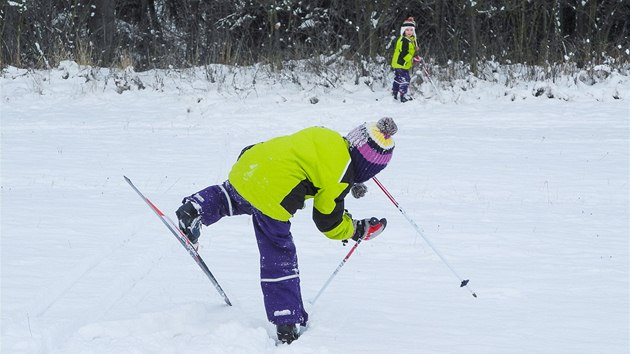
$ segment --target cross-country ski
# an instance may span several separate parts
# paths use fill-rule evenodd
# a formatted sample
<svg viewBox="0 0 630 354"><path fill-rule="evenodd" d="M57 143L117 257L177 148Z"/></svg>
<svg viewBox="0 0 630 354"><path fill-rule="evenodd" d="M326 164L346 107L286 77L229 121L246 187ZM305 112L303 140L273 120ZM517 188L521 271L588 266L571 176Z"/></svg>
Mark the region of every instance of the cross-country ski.
<svg viewBox="0 0 630 354"><path fill-rule="evenodd" d="M170 218L163 213L157 206L141 193L128 177L123 176L125 180L131 187L144 201L160 219L169 230L177 239L195 261L222 297L227 305L232 306L232 304L222 288L197 251L186 237Z"/></svg>

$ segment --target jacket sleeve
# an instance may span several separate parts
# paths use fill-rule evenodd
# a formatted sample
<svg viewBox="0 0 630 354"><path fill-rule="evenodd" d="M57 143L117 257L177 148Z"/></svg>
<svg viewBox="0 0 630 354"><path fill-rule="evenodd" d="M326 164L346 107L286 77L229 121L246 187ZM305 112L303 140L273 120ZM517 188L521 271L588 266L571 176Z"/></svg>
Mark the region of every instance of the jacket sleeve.
<svg viewBox="0 0 630 354"><path fill-rule="evenodd" d="M348 185L334 200L330 200L330 195L324 190L317 194L314 201L313 214L313 219L318 229L328 238L336 240L344 240L352 237L354 230L352 220L345 210L344 205L344 199L350 189Z"/></svg>
<svg viewBox="0 0 630 354"><path fill-rule="evenodd" d="M342 221L338 226L331 230L323 233L324 235L331 239L336 240L344 240L348 239L352 237L354 233L354 226L352 220L347 213L344 213Z"/></svg>
<svg viewBox="0 0 630 354"><path fill-rule="evenodd" d="M344 240L352 237L354 233L354 226L351 218L346 211L344 205L344 199L350 190L354 180L354 171L349 161L347 165L342 178L336 182L318 191L314 198L313 209L313 219L317 227L326 237L336 240Z"/></svg>
<svg viewBox="0 0 630 354"><path fill-rule="evenodd" d="M398 63L402 68L406 65L408 53L409 53L409 41L404 38L401 41L401 48L400 53L398 56Z"/></svg>

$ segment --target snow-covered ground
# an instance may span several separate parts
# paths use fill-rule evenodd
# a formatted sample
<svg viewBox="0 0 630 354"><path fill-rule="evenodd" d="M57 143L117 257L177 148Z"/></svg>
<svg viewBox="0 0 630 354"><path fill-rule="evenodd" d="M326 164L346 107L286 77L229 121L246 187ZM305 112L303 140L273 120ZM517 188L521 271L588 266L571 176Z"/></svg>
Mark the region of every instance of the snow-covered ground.
<svg viewBox="0 0 630 354"><path fill-rule="evenodd" d="M510 88L483 82L468 83L466 89L440 84L442 95L438 97L426 83L419 88L425 96L403 105L390 99L382 85L346 84L325 87L311 83L260 78L234 72L217 79L206 71L188 76L177 72L125 73L85 68L66 62L59 68L41 73L8 68L1 77L1 353L592 353L628 353L629 343L629 242L630 80L616 73L594 86L566 79L567 84L523 83ZM259 284L258 255L250 220L246 216L227 219L203 231L201 253L235 306L229 308L179 244L123 180L125 174L162 209L173 215L182 197L223 180L243 146L313 125L323 125L345 133L360 123L384 116L394 117L399 127L394 159L378 177L458 273L467 278L479 298L473 298L372 181L368 195L361 200L348 199L348 209L357 217L388 217L388 230L375 240L362 243L315 305L306 304L311 317L309 330L292 345L275 346L273 326L266 321ZM310 219L310 211L299 212L292 222L300 262L303 296L311 299L350 249L319 234Z"/></svg>

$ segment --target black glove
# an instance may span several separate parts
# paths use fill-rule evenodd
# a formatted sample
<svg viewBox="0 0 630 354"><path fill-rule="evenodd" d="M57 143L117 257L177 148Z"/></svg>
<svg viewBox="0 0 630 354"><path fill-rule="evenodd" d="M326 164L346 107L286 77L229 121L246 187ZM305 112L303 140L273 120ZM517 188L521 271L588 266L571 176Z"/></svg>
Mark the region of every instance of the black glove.
<svg viewBox="0 0 630 354"><path fill-rule="evenodd" d="M375 217L371 217L373 218L358 220L353 220L354 228L355 230L352 239L356 241L360 240L370 240L378 236L385 228L387 224L387 220L385 218L379 219Z"/></svg>
<svg viewBox="0 0 630 354"><path fill-rule="evenodd" d="M201 218L197 209L191 202L185 202L176 212L177 217L179 222L179 227L181 230L193 244L197 243L200 234L201 222Z"/></svg>
<svg viewBox="0 0 630 354"><path fill-rule="evenodd" d="M351 193L354 198L358 199L364 196L367 192L367 186L363 183L355 183L351 188Z"/></svg>

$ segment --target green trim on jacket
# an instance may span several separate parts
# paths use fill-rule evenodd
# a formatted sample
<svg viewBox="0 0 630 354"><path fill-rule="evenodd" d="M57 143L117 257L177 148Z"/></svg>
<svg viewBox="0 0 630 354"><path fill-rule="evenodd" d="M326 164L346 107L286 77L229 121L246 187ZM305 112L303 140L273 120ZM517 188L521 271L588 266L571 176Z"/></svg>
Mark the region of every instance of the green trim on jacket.
<svg viewBox="0 0 630 354"><path fill-rule="evenodd" d="M256 208L269 217L282 221L288 221L298 209L303 208L306 199L313 198L313 219L319 230L331 239L348 239L353 235L354 229L351 218L344 211L344 199L354 181L354 176L347 142L339 133L323 127L311 127L286 136L279 137L248 147L233 166L228 179L240 195Z"/></svg>
<svg viewBox="0 0 630 354"><path fill-rule="evenodd" d="M415 53L415 37L400 36L397 40L394 52L391 63L392 68L397 69L404 69L409 70L412 66L413 57Z"/></svg>

